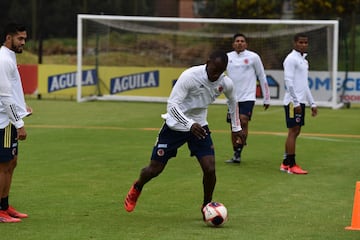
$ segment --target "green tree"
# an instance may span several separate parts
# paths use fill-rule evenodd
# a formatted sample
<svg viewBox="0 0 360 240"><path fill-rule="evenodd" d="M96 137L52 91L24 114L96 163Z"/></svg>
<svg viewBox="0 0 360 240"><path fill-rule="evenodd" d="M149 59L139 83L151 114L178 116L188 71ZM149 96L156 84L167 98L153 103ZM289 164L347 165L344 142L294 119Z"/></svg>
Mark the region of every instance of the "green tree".
<svg viewBox="0 0 360 240"><path fill-rule="evenodd" d="M340 37L342 40L342 45L344 49L344 53L343 53L345 60L345 70L355 70L357 57L356 56L356 27L360 22L358 16L360 16L360 0L309 0L305 1L299 0L294 0L294 13L298 18L305 19L340 19Z"/></svg>
<svg viewBox="0 0 360 240"><path fill-rule="evenodd" d="M128 15L151 16L153 11L153 0L100 0L64 0L60 1L50 0L13 0L11 1L0 1L0 7L2 14L0 16L0 27L3 27L8 21L16 21L28 24L29 33L31 33L35 39L43 38L72 37L76 37L76 28L77 14L81 13L86 14ZM31 31L34 27L35 32Z"/></svg>
<svg viewBox="0 0 360 240"><path fill-rule="evenodd" d="M206 3L204 8L200 10L200 14L205 17L231 18L255 19L264 18L280 18L283 1L275 0L250 0L246 1L242 0L210 0L205 2ZM202 0L196 0L194 1L202 2Z"/></svg>

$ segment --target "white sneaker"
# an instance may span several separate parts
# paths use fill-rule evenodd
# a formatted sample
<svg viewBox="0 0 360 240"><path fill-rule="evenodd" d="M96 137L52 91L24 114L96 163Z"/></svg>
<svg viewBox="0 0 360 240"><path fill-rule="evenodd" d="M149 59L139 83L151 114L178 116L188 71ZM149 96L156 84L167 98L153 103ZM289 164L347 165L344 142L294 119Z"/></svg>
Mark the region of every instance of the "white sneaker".
<svg viewBox="0 0 360 240"><path fill-rule="evenodd" d="M234 157L230 159L225 161L225 163L234 163L239 164L241 162L241 158L239 157L235 158L237 157Z"/></svg>

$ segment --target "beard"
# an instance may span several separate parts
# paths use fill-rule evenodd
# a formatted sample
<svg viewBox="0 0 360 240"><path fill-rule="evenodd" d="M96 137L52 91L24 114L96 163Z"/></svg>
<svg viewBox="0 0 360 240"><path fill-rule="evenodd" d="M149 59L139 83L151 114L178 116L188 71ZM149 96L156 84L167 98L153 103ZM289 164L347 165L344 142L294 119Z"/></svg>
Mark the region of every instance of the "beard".
<svg viewBox="0 0 360 240"><path fill-rule="evenodd" d="M22 53L23 51L23 45L15 45L14 42L12 42L11 49L12 50L16 53Z"/></svg>

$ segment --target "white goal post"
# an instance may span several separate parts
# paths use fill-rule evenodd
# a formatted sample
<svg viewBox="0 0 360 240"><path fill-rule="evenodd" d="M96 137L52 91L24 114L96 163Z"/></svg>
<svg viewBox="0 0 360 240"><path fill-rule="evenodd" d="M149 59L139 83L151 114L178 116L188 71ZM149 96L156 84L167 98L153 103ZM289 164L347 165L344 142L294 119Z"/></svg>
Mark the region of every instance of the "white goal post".
<svg viewBox="0 0 360 240"><path fill-rule="evenodd" d="M185 69L191 66L204 63L210 51L216 48L221 48L227 51L231 50L232 36L239 31L249 37L249 49L258 53L264 64L270 87L272 105L282 105L282 99L284 92L282 62L284 58L291 50L293 46L292 40L295 33L304 32L309 36L309 60L310 64L309 83L316 102L320 106L338 108L342 106L341 99L341 83L338 78L338 62L339 22L335 20L234 19L196 18L122 16L121 16L78 14L77 21L77 101L100 100L143 101L165 102L178 75ZM259 92L257 104L262 104L261 97L261 92ZM225 99L220 99L215 103L225 103Z"/></svg>

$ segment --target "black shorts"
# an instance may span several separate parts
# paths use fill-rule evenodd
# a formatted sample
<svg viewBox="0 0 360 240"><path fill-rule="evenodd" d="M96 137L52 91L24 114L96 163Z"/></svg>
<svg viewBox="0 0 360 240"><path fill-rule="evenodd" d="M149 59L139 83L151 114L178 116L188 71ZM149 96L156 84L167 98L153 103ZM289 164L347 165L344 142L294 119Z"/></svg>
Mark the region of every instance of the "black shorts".
<svg viewBox="0 0 360 240"><path fill-rule="evenodd" d="M204 156L210 155L214 155L214 151L213 142L211 138L211 133L207 125L203 127L207 131L207 136L203 139L199 139L194 135L190 132L185 132L175 131L170 129L165 123L158 134L157 140L152 152L151 160L156 160L165 163L171 158L177 156L177 149L185 143L187 143L192 156L196 156L198 159Z"/></svg>
<svg viewBox="0 0 360 240"><path fill-rule="evenodd" d="M255 103L255 101L245 101L243 102L238 102L239 115L246 115L248 118L250 122L251 118L253 111ZM228 123L231 123L231 119L229 114L227 114L227 119L226 119Z"/></svg>
<svg viewBox="0 0 360 240"><path fill-rule="evenodd" d="M303 126L305 123L305 104L300 104L302 111L302 113L300 114L296 114L292 103L289 104L284 106L286 123L287 128L292 128L296 126Z"/></svg>
<svg viewBox="0 0 360 240"><path fill-rule="evenodd" d="M8 162L14 158L17 154L18 150L17 129L11 124L9 124L6 128L2 129L0 129L0 162Z"/></svg>

